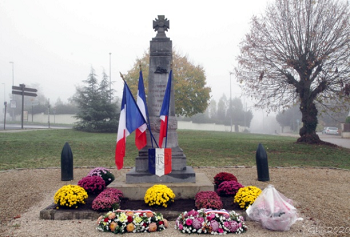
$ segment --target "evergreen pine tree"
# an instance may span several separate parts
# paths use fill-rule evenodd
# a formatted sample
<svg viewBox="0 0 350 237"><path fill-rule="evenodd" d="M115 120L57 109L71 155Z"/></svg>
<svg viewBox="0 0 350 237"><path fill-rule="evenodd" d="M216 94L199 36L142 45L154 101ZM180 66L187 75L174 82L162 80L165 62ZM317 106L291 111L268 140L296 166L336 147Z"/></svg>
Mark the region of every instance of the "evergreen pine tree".
<svg viewBox="0 0 350 237"><path fill-rule="evenodd" d="M91 71L87 79L83 81L86 85L86 86L77 89L76 95L73 97L73 101L77 104L78 108L78 112L75 117L79 119L79 122L76 123L74 127L76 130L80 130L90 132L117 132L118 122L117 118L118 114L117 104L111 100L113 93L109 88L108 77L104 71L103 73L103 77L99 85L95 72L93 68L91 68Z"/></svg>

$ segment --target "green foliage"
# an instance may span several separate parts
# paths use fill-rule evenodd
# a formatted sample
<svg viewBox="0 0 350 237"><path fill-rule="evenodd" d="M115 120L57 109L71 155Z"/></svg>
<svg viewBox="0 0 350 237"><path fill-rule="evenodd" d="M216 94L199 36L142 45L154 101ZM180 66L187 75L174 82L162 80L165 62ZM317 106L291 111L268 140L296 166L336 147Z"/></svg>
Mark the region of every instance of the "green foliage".
<svg viewBox="0 0 350 237"><path fill-rule="evenodd" d="M219 100L218 107L215 100L211 100L209 105L204 113L199 113L189 118L180 118L181 120L186 121L191 121L194 123L214 123L218 124L231 125L231 115L232 117L232 123L236 128L237 133L238 131L238 126L249 127L252 119L253 115L251 111L246 111L246 107L245 109L240 98L234 98L232 101L232 114L230 108L230 103L224 94ZM244 129L247 131L249 130Z"/></svg>
<svg viewBox="0 0 350 237"><path fill-rule="evenodd" d="M46 113L47 115L48 110L48 106L47 102L39 102L39 104L31 106L33 107L31 108L27 108L29 112L35 114Z"/></svg>
<svg viewBox="0 0 350 237"><path fill-rule="evenodd" d="M276 115L276 119L282 128L282 132L283 131L283 127L288 126L290 126L292 131L297 131L298 126L297 121L297 120L301 121L301 113L298 107L299 106L293 106L292 108L288 108L287 110L280 112Z"/></svg>
<svg viewBox="0 0 350 237"><path fill-rule="evenodd" d="M78 88L76 93L72 100L77 104L78 111L75 117L81 120L75 124L74 128L78 130L90 132L117 132L118 124L118 119L117 121L118 114L117 109L118 107L116 103L111 101L112 96L112 92L109 88L108 79L107 75L103 72L103 78L99 85L97 80L93 68L91 71L87 79L83 81L86 85L84 87Z"/></svg>
<svg viewBox="0 0 350 237"><path fill-rule="evenodd" d="M350 123L350 116L348 116L345 121L345 123Z"/></svg>
<svg viewBox="0 0 350 237"><path fill-rule="evenodd" d="M58 114L76 114L78 110L77 106L73 103L63 103L59 97L55 104L53 108L53 113Z"/></svg>
<svg viewBox="0 0 350 237"><path fill-rule="evenodd" d="M75 114L77 111L77 107L72 103L63 103L59 97L54 105L53 105L48 98L45 97L39 85L35 84L33 85L29 85L25 87L30 88L34 88L38 90L37 97L33 97L25 96L24 99L24 111L28 111L29 114L39 114L41 113L48 114L50 106L50 114ZM12 99L16 101L16 109L14 109L14 115L20 115L22 108L22 97L19 95L14 95ZM12 112L8 113L12 116Z"/></svg>
<svg viewBox="0 0 350 237"><path fill-rule="evenodd" d="M215 120L211 119L207 114L208 113L199 113L195 115L190 118L190 120L194 123L215 123Z"/></svg>
<svg viewBox="0 0 350 237"><path fill-rule="evenodd" d="M67 104L62 104L56 105L53 109L54 113L57 114L76 114L78 110L77 106L76 106L73 104L65 103Z"/></svg>
<svg viewBox="0 0 350 237"><path fill-rule="evenodd" d="M187 165L196 167L201 166L213 166L220 167L240 165L249 166L255 166L255 155L258 144L262 142L267 153L270 167L280 166L285 167L295 166L304 167L332 167L350 169L350 149L320 145L311 145L295 143L295 138L271 135L223 132L178 130L179 145L183 150L187 158ZM0 169L61 167L61 153L64 143L68 142L71 147L74 157L74 167L115 167L114 157L116 142L116 134L96 133L90 133L66 129L31 131L16 133L0 133ZM139 154L134 142L134 132L127 139L124 167L135 167L135 158Z"/></svg>
<svg viewBox="0 0 350 237"><path fill-rule="evenodd" d="M215 122L215 123L227 125L231 125L231 117L232 119L232 125L250 127L250 124L253 117L253 115L251 111L244 108L243 104L241 100L241 99L236 97L231 100L231 105L229 99L227 99L226 95L223 95L220 99L218 103L218 108L216 113L215 114L212 110L211 113L215 115L212 117Z"/></svg>
<svg viewBox="0 0 350 237"><path fill-rule="evenodd" d="M210 102L208 107L206 111L208 115L208 117L212 119L216 117L217 113L217 103L213 98Z"/></svg>
<svg viewBox="0 0 350 237"><path fill-rule="evenodd" d="M219 121L223 119L226 120L227 110L229 107L229 102L226 96L226 95L223 94L223 95L220 99L218 103L217 110L217 117L214 119L218 119L216 120Z"/></svg>
<svg viewBox="0 0 350 237"><path fill-rule="evenodd" d="M236 125L245 126L250 127L250 124L253 117L253 115L251 111L247 111L247 108L244 108L243 104L240 98L233 98L232 102L232 116L233 124ZM230 107L228 110L228 114L230 114Z"/></svg>
<svg viewBox="0 0 350 237"><path fill-rule="evenodd" d="M173 74L175 105L175 115L192 116L198 113L202 113L206 110L210 96L211 88L206 86L206 79L203 67L194 65L188 60L186 56L182 56L178 53L174 51L173 54ZM149 59L149 53L144 53L144 56L136 61L132 69L128 71L127 75L125 77L129 87L135 96L137 92L138 81L139 77L139 67L141 64L146 94L148 93L148 81Z"/></svg>

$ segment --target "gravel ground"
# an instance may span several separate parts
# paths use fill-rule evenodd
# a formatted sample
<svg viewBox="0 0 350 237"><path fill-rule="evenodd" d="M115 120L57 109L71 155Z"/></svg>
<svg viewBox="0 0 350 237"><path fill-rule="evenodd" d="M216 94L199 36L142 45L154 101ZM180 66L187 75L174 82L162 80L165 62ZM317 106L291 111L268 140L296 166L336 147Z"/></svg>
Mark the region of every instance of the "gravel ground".
<svg viewBox="0 0 350 237"><path fill-rule="evenodd" d="M273 184L277 190L294 201L294 206L298 208L299 216L304 220L296 222L288 232L276 232L263 229L259 223L247 221L248 230L243 236L350 236L350 171L346 170L302 168L270 168L270 182L258 182L256 168L252 168L195 168L196 172L205 173L211 181L216 173L224 171L233 173L243 185L254 185L263 189L269 184ZM9 170L0 172L0 236L114 236L110 233L101 233L96 230L96 221L88 220L71 220L63 221L43 220L39 219L39 211L53 203L53 195L62 186L68 184L75 184L89 172L90 168L79 168L74 170L74 180L70 182L61 181L61 174L60 169ZM171 221L168 229L162 232L147 234L126 234L130 237L135 236L139 237L146 236L182 236L179 232L174 229L174 221ZM116 170L110 169L115 176L124 175L129 169Z"/></svg>

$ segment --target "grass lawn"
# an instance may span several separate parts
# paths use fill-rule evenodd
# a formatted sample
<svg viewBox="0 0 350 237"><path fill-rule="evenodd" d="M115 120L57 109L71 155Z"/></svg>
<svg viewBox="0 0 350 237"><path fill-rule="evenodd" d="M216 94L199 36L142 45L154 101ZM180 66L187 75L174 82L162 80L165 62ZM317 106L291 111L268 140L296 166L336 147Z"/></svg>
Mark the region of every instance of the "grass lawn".
<svg viewBox="0 0 350 237"><path fill-rule="evenodd" d="M255 165L255 154L259 143L263 144L268 156L269 167L281 166L318 167L332 167L350 169L350 149L329 147L321 145L313 145L295 144L296 138L270 135L237 133L184 130L178 130L179 145L183 150L187 158L187 164L191 166L212 166L219 167L239 165L251 166ZM9 133L0 133L0 170L18 168L35 168L60 167L61 151L66 141L71 147L73 153L74 167L84 166L93 167L101 166L106 167L115 167L114 160L115 144L117 134L86 133L67 129L57 130L44 130ZM133 134L127 138L127 148L124 166L131 167L135 165L135 158L139 153L134 144L134 138Z"/></svg>

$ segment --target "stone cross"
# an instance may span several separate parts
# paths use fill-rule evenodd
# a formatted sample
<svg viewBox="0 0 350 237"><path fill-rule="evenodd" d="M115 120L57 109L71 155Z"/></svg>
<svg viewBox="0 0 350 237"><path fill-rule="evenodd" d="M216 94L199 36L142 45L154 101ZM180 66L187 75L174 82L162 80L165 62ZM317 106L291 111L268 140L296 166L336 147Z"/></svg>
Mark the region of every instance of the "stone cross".
<svg viewBox="0 0 350 237"><path fill-rule="evenodd" d="M158 15L158 19L153 20L153 27L156 32L157 30L157 34L156 37L161 38L166 37L165 32L166 31L170 28L169 20L166 19L164 15Z"/></svg>

